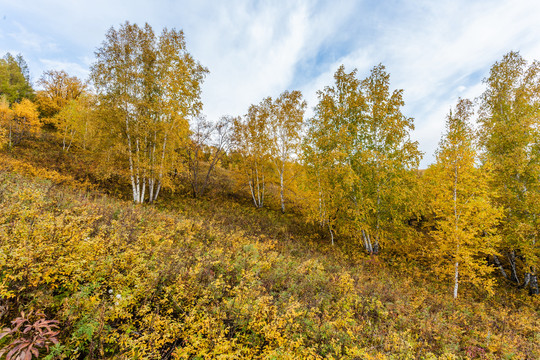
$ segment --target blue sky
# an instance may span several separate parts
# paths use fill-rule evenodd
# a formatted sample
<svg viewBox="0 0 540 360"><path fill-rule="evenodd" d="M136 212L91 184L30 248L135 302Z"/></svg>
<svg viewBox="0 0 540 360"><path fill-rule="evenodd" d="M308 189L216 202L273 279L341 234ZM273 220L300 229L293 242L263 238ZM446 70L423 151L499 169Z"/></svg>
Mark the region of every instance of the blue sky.
<svg viewBox="0 0 540 360"><path fill-rule="evenodd" d="M128 21L140 24L147 22L158 32L164 27L183 29L192 55L211 70L203 87L204 111L211 120L226 114L243 115L250 104L257 103L265 96L278 96L283 90L302 90L310 108L316 105L316 91L332 84L332 76L341 63L349 71L357 67L360 78L366 77L373 66L383 62L391 76L391 87L404 89L405 114L415 118L416 129L412 135L425 153L422 168L433 161L433 154L444 128L445 116L459 97L475 98L483 91L482 81L492 64L509 51L518 50L527 60L540 59L540 1L528 0L382 1L236 1L213 1L133 0L129 1L31 0L20 1L0 0L0 55L7 52L22 53L28 63L34 82L47 69L61 69L84 79L108 28Z"/></svg>

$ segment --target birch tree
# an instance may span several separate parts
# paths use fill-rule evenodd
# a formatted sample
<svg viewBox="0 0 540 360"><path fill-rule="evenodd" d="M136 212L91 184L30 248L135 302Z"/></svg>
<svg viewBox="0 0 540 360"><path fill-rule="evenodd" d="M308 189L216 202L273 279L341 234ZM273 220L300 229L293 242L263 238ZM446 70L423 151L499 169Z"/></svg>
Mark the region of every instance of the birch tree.
<svg viewBox="0 0 540 360"><path fill-rule="evenodd" d="M353 223L351 213L357 213L358 208L354 207L355 198L351 196L352 190L357 180L356 174L353 170L355 145L355 139L358 133L357 123L359 116L365 107L365 102L355 70L350 73L346 73L342 65L334 74L335 86L329 86L317 93L319 101L315 108L315 115L308 122L308 127L303 149L303 160L308 176L306 185L317 199L311 202L311 213L322 228L327 228L333 245L336 231L346 232L346 223Z"/></svg>
<svg viewBox="0 0 540 360"><path fill-rule="evenodd" d="M426 181L431 183L431 205L434 210L436 229L430 233L436 241L432 252L435 262L434 271L441 276L453 275L453 297L457 299L460 282L468 282L491 291L494 284L488 276L493 268L486 262L486 255L496 252L500 239L496 234L501 212L490 204L487 173L477 166L477 147L471 123L473 112L472 102L468 100L459 100L456 110L448 115L446 125L446 132L440 142L436 155L436 163L430 167L425 175Z"/></svg>
<svg viewBox="0 0 540 360"><path fill-rule="evenodd" d="M269 121L271 114L272 101L271 98L266 98L258 105L251 105L247 113L243 118L239 118L234 121L233 139L235 151L240 154L241 159L240 166L240 171L242 175L242 181L247 183L254 204L256 208L262 208L264 205L269 168Z"/></svg>
<svg viewBox="0 0 540 360"><path fill-rule="evenodd" d="M235 119L228 116L224 116L215 124L209 122L205 117L201 116L196 118L192 127L190 141L186 150L188 172L193 196L198 197L204 195L210 183L211 176L216 166L223 157L230 149L232 141L232 132Z"/></svg>
<svg viewBox="0 0 540 360"><path fill-rule="evenodd" d="M404 105L403 96L403 90L390 91L390 76L383 65L378 65L372 69L369 77L362 81L362 87L366 104L365 110L360 117L359 131L356 145L360 150L355 168L355 172L359 174L360 184L357 188L362 193L362 197L372 206L368 211L367 223L372 234L372 241L368 241L368 252L376 253L385 239L385 234L389 229L400 225L409 214L406 204L410 199L411 178L415 173L421 157L417 142L411 140L410 133L414 128L414 119L404 115L401 109Z"/></svg>
<svg viewBox="0 0 540 360"><path fill-rule="evenodd" d="M540 262L540 222L540 97L540 63L536 61L529 65L518 52L510 52L492 66L489 77L484 80L487 88L481 97L481 111L480 120L482 140L486 161L492 169L493 176L491 184L494 191L493 200L504 209L504 218L502 223L501 234L503 238L503 248L511 271L509 276L502 272L509 280L521 287L530 286L530 293L538 294L537 267ZM501 263L495 254L495 263Z"/></svg>
<svg viewBox="0 0 540 360"><path fill-rule="evenodd" d="M334 76L336 86L328 87L318 93L319 102L315 110L315 116L310 121L306 151L308 170L316 176L312 183L327 184L328 190L321 186L320 204L329 202L321 200L331 198L341 215L334 215L336 224L341 232L360 240L367 252L373 254L377 254L385 235L392 227L399 225L407 214L406 207L411 188L409 179L413 176L421 156L418 150L418 144L410 139L409 132L414 129L413 119L403 115L400 108L404 105L402 90L389 91L389 75L381 64L372 69L370 76L363 80L357 79L356 70L346 74L344 67L340 67ZM332 194L324 196L325 190Z"/></svg>
<svg viewBox="0 0 540 360"><path fill-rule="evenodd" d="M164 29L160 36L156 37L151 27L147 23L143 28L127 22L117 30L111 28L106 35L106 39L96 53L96 62L92 68L91 76L100 97L100 105L112 108L116 114L110 117L122 133L122 141L132 189L134 203L155 202L163 185L169 181L168 172L175 160L177 154L174 150L183 146L187 140L189 128L188 119L198 114L202 106L200 99L201 84L207 71L187 52L183 31Z"/></svg>
<svg viewBox="0 0 540 360"><path fill-rule="evenodd" d="M62 138L62 147L63 151L68 152L75 140L84 150L88 147L96 130L95 123L92 119L95 115L95 100L93 95L89 93L85 93L67 102L59 112L54 116L54 121Z"/></svg>
<svg viewBox="0 0 540 360"><path fill-rule="evenodd" d="M271 112L270 119L270 149L275 169L279 179L280 189L280 206L283 213L285 212L285 199L284 194L286 178L286 169L288 164L297 156L301 143L301 132L303 124L304 113L307 105L302 99L302 95L300 91L285 91L274 101Z"/></svg>

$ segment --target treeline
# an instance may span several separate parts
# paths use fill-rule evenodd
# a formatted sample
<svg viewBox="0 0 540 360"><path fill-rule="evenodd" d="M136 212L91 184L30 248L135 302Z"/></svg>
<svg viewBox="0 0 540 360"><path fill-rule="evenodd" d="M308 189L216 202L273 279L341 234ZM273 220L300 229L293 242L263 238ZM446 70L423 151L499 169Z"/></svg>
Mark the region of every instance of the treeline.
<svg viewBox="0 0 540 360"><path fill-rule="evenodd" d="M495 270L509 284L528 289L531 294L538 294L537 270L540 258L538 239L540 231L540 69L538 61L529 64L516 52L510 52L493 65L484 81L485 91L475 102L462 98L449 113L434 164L424 171L418 169L422 154L410 136L415 121L403 113L403 90L391 90L390 77L383 65L376 65L365 79L341 66L334 75L334 83L319 91L313 118L305 119L306 103L299 91L285 91L276 98L268 97L249 107L245 115L207 120L202 112L201 87L208 70L188 53L183 31L165 29L157 36L150 27L126 23L117 29L110 28L97 52L88 84L62 71L46 71L38 81L39 91L34 92L30 85L27 67L21 55L15 58L8 54L0 63L0 114L2 142L8 151L16 152L18 144L26 137L35 135L42 126L57 136L64 152L69 155L74 147L99 160L99 169L92 170L102 178L118 177L130 184L134 203L154 203L166 191L187 187L195 197L204 196L212 186L216 168L226 168L239 190L258 208L270 205L286 212L293 205L307 221L320 226L331 242L342 241L370 254L384 253L421 259L439 276L451 280L457 298L459 284L467 283L490 292L495 291Z"/></svg>

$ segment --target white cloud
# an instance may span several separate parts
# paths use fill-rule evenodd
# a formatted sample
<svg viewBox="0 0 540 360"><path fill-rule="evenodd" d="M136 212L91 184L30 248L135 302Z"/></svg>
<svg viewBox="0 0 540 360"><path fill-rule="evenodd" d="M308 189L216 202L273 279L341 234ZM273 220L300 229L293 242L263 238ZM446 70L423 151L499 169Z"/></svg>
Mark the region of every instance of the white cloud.
<svg viewBox="0 0 540 360"><path fill-rule="evenodd" d="M302 4L289 5L288 11L280 11L267 5L257 9L251 8L247 5L235 8L220 8L219 15L214 24L214 29L209 31L209 36L203 39L204 45L195 50L200 61L210 69L210 73L203 87L205 104L205 110L211 119L227 113L234 115L245 113L249 105L261 101L263 97L276 95L286 88L294 75L294 68L306 41L307 25L306 7Z"/></svg>
<svg viewBox="0 0 540 360"><path fill-rule="evenodd" d="M532 0L450 1L413 0L398 2L314 1L305 0L274 2L235 0L224 2L198 1L115 1L99 0L91 1L36 0L20 1L0 0L0 16L6 15L6 20L0 20L0 52L16 49L24 54L34 78L49 68L62 68L74 75L86 77L95 50L103 40L107 29L128 20L140 24L148 21L157 33L164 26L185 30L189 52L211 71L203 86L204 110L212 121L225 114L238 115L245 113L250 104L259 102L263 97L274 96L294 86L303 91L310 108L316 105L316 91L333 84L333 74L340 64L345 64L348 72L357 67L359 77L367 76L371 67L381 62L387 66L393 87L405 89L406 115L415 117L417 130L413 133L426 155L422 167L430 162L444 127L445 116L459 97L476 97L482 92L481 78L486 76L492 64L510 50L520 50L526 59L540 59L540 23L537 19L540 9L540 2Z"/></svg>
<svg viewBox="0 0 540 360"><path fill-rule="evenodd" d="M359 77L367 76L366 62L370 67L382 61L391 75L392 87L405 89L405 114L416 118L416 130L413 136L418 140L425 155L422 167L433 160L432 156L444 128L445 116L459 97L475 97L480 95L483 89L480 80L487 75L490 66L507 52L514 49L521 49L523 54L531 59L540 58L539 33L540 27L536 16L540 11L540 2L493 1L471 3L467 1L439 2L408 2L400 11L403 18L381 18L373 43L365 49L360 49L337 60L336 64L344 63L349 69L359 68ZM336 70L338 66L334 65L325 74L321 74L317 79L331 79L330 73ZM313 93L313 88L321 89L320 82L315 81L313 86L306 86L307 93ZM324 85L333 84L331 80Z"/></svg>
<svg viewBox="0 0 540 360"><path fill-rule="evenodd" d="M58 71L62 70L66 71L69 75L78 77L85 82L89 74L89 68L83 65L79 62L62 61L58 60L48 59L40 59L41 64L44 69L53 70L58 70Z"/></svg>

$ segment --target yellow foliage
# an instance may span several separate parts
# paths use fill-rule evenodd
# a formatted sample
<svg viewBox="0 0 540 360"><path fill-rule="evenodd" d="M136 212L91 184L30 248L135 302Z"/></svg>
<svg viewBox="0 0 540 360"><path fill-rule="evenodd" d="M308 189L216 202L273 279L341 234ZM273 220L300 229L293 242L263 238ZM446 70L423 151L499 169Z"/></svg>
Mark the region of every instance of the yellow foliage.
<svg viewBox="0 0 540 360"><path fill-rule="evenodd" d="M39 114L34 103L27 99L23 99L20 103L14 103L10 112L6 107L6 101L0 102L0 121L8 133L8 139L10 147L17 144L28 135L35 135L42 125L39 119Z"/></svg>
<svg viewBox="0 0 540 360"><path fill-rule="evenodd" d="M9 130L11 123L13 119L13 111L10 109L9 104L5 96L0 96L0 150L7 144L9 144L10 138L10 134Z"/></svg>
<svg viewBox="0 0 540 360"><path fill-rule="evenodd" d="M483 351L494 359L512 352L519 357L537 357L538 351L527 338L538 325L534 309L538 304L528 299L511 300L520 306L503 313L499 308L506 300L483 304L472 300L455 303L442 293L436 282L425 282L424 274L409 275L394 272L380 257L347 256L347 247L327 246L298 219L262 209L255 210L236 202L200 199L191 201L179 198L160 207L140 206L103 196L69 175L7 156L0 158L0 305L9 310L0 319L6 325L19 310L41 309L52 319L61 320L61 345L50 351L58 358L144 358L317 359L435 358L455 355L460 358Z"/></svg>
<svg viewBox="0 0 540 360"><path fill-rule="evenodd" d="M489 202L490 193L488 187L489 180L487 172L476 165L477 157L474 134L470 120L472 113L472 102L468 100L459 100L455 113L449 113L447 120L447 131L441 141L437 154L437 162L428 169L424 179L431 197L430 206L436 219L435 228L431 233L435 242L431 251L434 262L434 270L439 276L452 277L454 284L454 297L458 296L459 283L467 282L492 293L494 284L488 276L494 269L485 261L485 256L496 253L500 238L495 232L501 216L501 211Z"/></svg>

